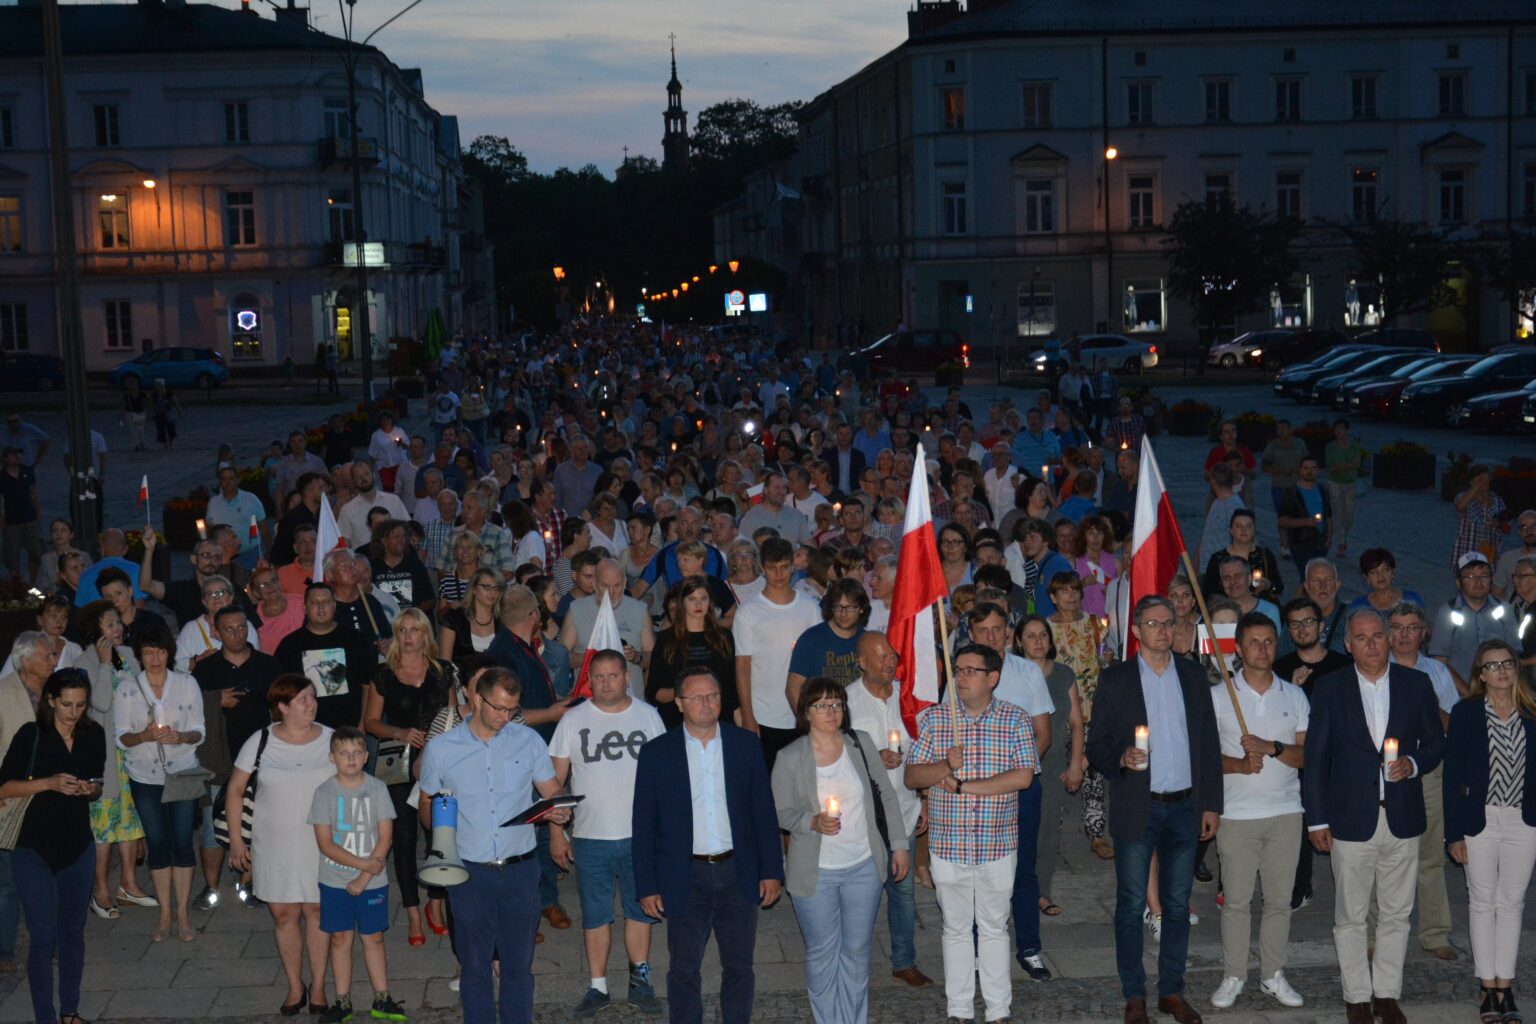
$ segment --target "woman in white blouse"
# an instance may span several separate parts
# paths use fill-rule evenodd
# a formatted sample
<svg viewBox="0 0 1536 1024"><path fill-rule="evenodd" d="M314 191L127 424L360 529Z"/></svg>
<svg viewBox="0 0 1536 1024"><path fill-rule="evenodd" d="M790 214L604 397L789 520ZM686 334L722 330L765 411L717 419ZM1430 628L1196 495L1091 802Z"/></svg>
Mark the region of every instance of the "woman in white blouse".
<svg viewBox="0 0 1536 1024"><path fill-rule="evenodd" d="M125 753L125 765L135 806L145 831L151 880L160 906L160 919L153 934L154 942L165 941L171 933L172 893L174 887L177 935L185 943L196 937L188 913L196 857L192 833L197 799L162 802L166 776L199 767L196 752L205 732L203 704L200 687L190 675L169 669L175 646L168 629L158 624L147 627L135 638L134 651L143 669L132 684L125 684L114 697L113 714L117 744Z"/></svg>
<svg viewBox="0 0 1536 1024"><path fill-rule="evenodd" d="M235 591L227 577L216 575L201 580L202 603L206 613L182 626L178 634L174 663L177 672L191 673L199 662L221 649L222 645L216 625L218 612L233 603ZM247 641L254 650L260 650L259 636L255 627L247 621Z"/></svg>

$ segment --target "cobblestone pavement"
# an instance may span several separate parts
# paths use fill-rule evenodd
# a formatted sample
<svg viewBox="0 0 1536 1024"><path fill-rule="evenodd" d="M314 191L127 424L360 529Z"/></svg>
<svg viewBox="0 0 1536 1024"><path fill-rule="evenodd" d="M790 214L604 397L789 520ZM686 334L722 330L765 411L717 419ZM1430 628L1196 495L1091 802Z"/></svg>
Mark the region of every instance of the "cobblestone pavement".
<svg viewBox="0 0 1536 1024"><path fill-rule="evenodd" d="M201 932L194 943L151 943L152 911L128 909L116 923L89 918L83 1017L123 1022L181 1019L240 1022L273 1017L284 996L267 913L240 908L226 887L226 907L194 918ZM1044 923L1045 956L1057 979L1041 986L1015 972L1015 1019L1060 1021L1118 1020L1121 1008L1111 927L1113 867L1088 853L1069 797L1062 834L1062 857L1051 894L1066 912ZM226 402L189 409L176 454L112 452L106 520L122 525L143 521L134 500L140 475L148 472L158 521L158 503L210 478L218 444L232 443L243 460L291 427L318 424L330 411L351 409L355 400L307 407L258 403L231 391ZM1399 582L1435 601L1446 597L1450 583L1443 562L1455 528L1454 512L1432 492L1390 492L1364 488L1352 551L1386 543L1399 557ZM1309 1001L1306 1008L1287 1012L1257 992L1256 965L1250 965L1250 988L1232 1009L1208 1019L1293 1024L1342 1017L1331 937L1332 888L1326 859L1318 859L1316 903L1295 915L1287 976ZM1459 867L1446 866L1460 960L1445 964L1410 946L1403 1000L1413 1020L1473 1020L1475 990L1466 942L1464 885ZM788 900L760 916L755 1021L806 1022L801 942ZM455 964L446 939L430 935L423 949L406 945L404 916L398 912L388 940L392 989L420 1023L458 1021L457 996L446 988ZM538 1022L567 1021L587 979L578 928L557 932L547 928L535 962ZM888 978L888 940L882 913L872 965L871 1021L901 1024L944 1020L941 989L911 990ZM1203 439L1165 438L1154 442L1188 540L1198 538L1203 486L1199 469L1209 444ZM1202 889L1194 900L1201 919L1192 936L1188 995L1203 1012L1221 976L1218 913L1211 890ZM1496 462L1532 448L1529 438L1452 435L1446 431L1361 423L1357 433L1369 448L1404 435L1422 439L1434 450L1471 449ZM1224 388L1214 400L1232 414L1251 408L1304 421L1317 414L1274 399L1261 384ZM938 911L930 891L918 888L918 965L936 980L942 976ZM26 984L21 973L0 977L0 1022L32 1019ZM41 485L46 510L61 508L64 480L57 461L43 470ZM1022 405L1028 392L975 386L965 396L979 415L988 401L1005 393ZM92 423L116 450L124 437L112 414L96 413ZM55 435L55 452L63 445L61 413L28 413L27 418ZM651 959L663 995L666 958L663 930ZM370 1000L360 958L353 1004L365 1008ZM645 1019L620 1002L604 1016L613 1021ZM1260 507L1261 538L1274 542L1273 514ZM618 996L625 986L617 953L609 987ZM562 882L563 905L577 911L573 880ZM705 967L706 989L719 982L713 951ZM1183 393L1176 384L1158 388L1170 402ZM1345 566L1346 587L1358 589L1358 573ZM1212 401L1210 388L1188 392ZM718 1019L711 1001L705 1019Z"/></svg>

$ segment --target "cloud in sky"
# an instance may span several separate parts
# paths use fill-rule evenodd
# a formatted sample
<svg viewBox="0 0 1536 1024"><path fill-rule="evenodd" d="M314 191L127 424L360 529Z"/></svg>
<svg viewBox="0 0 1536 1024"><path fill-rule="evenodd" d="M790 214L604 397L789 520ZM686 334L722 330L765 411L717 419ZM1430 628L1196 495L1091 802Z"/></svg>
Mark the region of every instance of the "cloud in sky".
<svg viewBox="0 0 1536 1024"><path fill-rule="evenodd" d="M482 133L505 134L539 172L593 162L607 174L622 161L623 149L659 158L668 64L668 33L677 33L679 72L691 126L698 110L730 97L745 97L767 104L796 99L809 100L904 39L906 4L893 0L771 0L765 3L710 0L425 0L374 40L399 66L422 68L429 100L438 111L459 116L464 143ZM364 36L408 0L362 0L357 23ZM313 23L324 32L339 33L340 18L333 0L314 4Z"/></svg>

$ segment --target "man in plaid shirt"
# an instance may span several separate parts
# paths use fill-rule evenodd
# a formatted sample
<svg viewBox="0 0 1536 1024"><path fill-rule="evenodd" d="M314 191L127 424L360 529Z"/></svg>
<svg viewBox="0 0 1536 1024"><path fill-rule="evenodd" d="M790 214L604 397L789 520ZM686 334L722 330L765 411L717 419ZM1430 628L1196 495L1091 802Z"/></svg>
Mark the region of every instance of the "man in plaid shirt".
<svg viewBox="0 0 1536 1024"><path fill-rule="evenodd" d="M438 565L439 573L454 570L453 553L453 536L459 533L466 533L478 539L482 547L481 566L501 572L509 582L513 575L514 546L509 530L489 522L481 496L473 490L462 497L460 524L444 545L444 550L440 553Z"/></svg>
<svg viewBox="0 0 1536 1024"><path fill-rule="evenodd" d="M936 704L919 718L919 735L908 756L905 781L909 788L929 790L928 831L933 877L942 914L946 993L950 1023L973 1019L976 975L979 968L987 1021L1008 1019L1011 1008L1009 917L1018 845L1018 792L1032 786L1039 763L1032 723L1023 709L992 697L1001 675L1002 659L995 650L974 644L961 648L954 658L954 684L959 704Z"/></svg>
<svg viewBox="0 0 1536 1024"><path fill-rule="evenodd" d="M563 551L562 534L567 512L555 506L555 485L549 480L535 480L530 487L530 497L536 522L545 542L545 574L553 576L555 565Z"/></svg>

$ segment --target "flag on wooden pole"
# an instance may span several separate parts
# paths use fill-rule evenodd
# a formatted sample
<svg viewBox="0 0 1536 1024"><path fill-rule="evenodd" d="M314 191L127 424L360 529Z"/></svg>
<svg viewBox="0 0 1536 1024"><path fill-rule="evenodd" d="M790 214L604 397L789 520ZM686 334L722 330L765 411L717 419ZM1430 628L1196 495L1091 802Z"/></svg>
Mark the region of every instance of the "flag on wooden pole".
<svg viewBox="0 0 1536 1024"><path fill-rule="evenodd" d="M590 666L595 655L604 650L623 651L623 642L619 634L614 611L607 592L600 589L597 615L592 634L588 641L582 664L570 695L570 699L591 698Z"/></svg>
<svg viewBox="0 0 1536 1024"><path fill-rule="evenodd" d="M943 615L942 603L948 593L938 555L932 519L926 463L921 457L914 464L892 598L888 640L900 658L896 676L900 687L902 717L910 734L917 735L917 713L939 700L935 615Z"/></svg>

